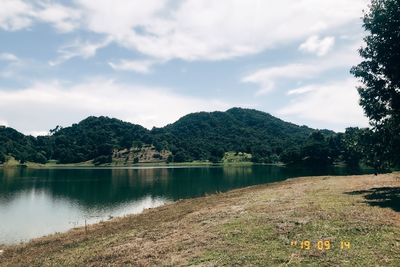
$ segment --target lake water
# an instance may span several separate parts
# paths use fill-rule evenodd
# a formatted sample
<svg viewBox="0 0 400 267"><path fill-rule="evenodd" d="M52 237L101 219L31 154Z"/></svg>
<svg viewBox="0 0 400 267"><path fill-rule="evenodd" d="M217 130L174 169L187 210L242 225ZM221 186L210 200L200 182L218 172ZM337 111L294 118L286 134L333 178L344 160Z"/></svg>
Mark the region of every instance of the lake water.
<svg viewBox="0 0 400 267"><path fill-rule="evenodd" d="M0 243L7 244L16 243L56 232L61 232L86 223L93 223L113 217L142 212L144 209L156 207L180 199L195 197L242 187L285 180L293 177L315 175L336 175L370 173L372 170L349 170L345 168L335 167L324 169L307 169L272 166L257 166L224 166L208 167L112 168L81 168L77 169L65 168L38 169L16 168L0 169Z"/></svg>

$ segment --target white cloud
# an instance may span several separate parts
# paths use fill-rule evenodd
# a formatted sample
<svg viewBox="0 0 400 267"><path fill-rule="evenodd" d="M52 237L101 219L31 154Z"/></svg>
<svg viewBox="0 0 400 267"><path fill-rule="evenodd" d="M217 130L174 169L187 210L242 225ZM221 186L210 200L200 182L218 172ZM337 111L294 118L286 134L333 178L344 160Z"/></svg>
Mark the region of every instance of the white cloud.
<svg viewBox="0 0 400 267"><path fill-rule="evenodd" d="M37 4L30 4L21 0L2 0L2 8L0 12L0 24L3 29L14 30L30 26L33 22L42 21L50 23L59 31L68 32L78 28L110 37L120 45L159 60L181 59L186 60L218 60L258 53L267 49L286 44L341 27L359 19L369 0L285 0L277 1L255 0L192 0L180 1L158 0L96 0L75 0L69 6L45 1L32 1ZM310 40L304 44L304 50L323 55L332 44L331 36L324 39Z"/></svg>
<svg viewBox="0 0 400 267"><path fill-rule="evenodd" d="M310 78L317 74L321 72L321 68L315 65L307 64L290 64L286 65L277 67L273 67L259 70L243 78L241 82L254 83L258 84L261 88L257 91L256 95L263 95L268 93L275 89L276 83L281 79L287 80L300 79L305 79Z"/></svg>
<svg viewBox="0 0 400 267"><path fill-rule="evenodd" d="M151 128L153 126L162 126L173 122L182 116L191 112L220 110L224 110L233 106L232 104L215 99L206 99L183 96L164 88L157 88L117 83L110 80L94 80L86 83L70 86L64 85L59 82L41 82L20 90L0 90L0 113L3 119L13 123L9 125L26 133L42 132L53 128L57 125L67 126L91 115L104 115L114 117Z"/></svg>
<svg viewBox="0 0 400 267"><path fill-rule="evenodd" d="M136 26L143 26L150 22L157 17L157 12L161 10L165 5L168 2L164 0L149 0L145 1L139 0L95 0L97 1L89 0L76 0L77 6L81 9L85 16L84 18L87 29L94 32L110 34L110 35L123 38L125 37L122 35L131 34Z"/></svg>
<svg viewBox="0 0 400 267"><path fill-rule="evenodd" d="M140 73L145 74L150 72L152 66L157 63L156 61L152 60L121 60L118 62L109 62L109 65L115 70L120 71L118 70L125 71L132 71Z"/></svg>
<svg viewBox="0 0 400 267"><path fill-rule="evenodd" d="M73 58L77 57L81 57L85 59L95 56L97 51L98 50L105 47L112 42L112 39L110 37L98 42L93 42L76 40L72 43L64 46L59 49L58 53L60 54L58 58L48 63L52 66L61 64Z"/></svg>
<svg viewBox="0 0 400 267"><path fill-rule="evenodd" d="M11 53L0 53L0 62L3 61L4 63L0 65L0 77L8 79L9 78L15 78L16 73L21 69L24 65L25 64L23 60L19 58L15 55Z"/></svg>
<svg viewBox="0 0 400 267"><path fill-rule="evenodd" d="M272 47L318 34L322 31L331 30L359 19L368 0L324 0L283 0L279 1L251 0L190 0L177 2L171 5L171 1L161 0L150 0L145 2L138 0L125 0L121 1L105 0L96 1L84 0L76 0L84 15L84 24L89 31L110 35L120 44L128 48L133 49L152 57L165 60L176 58L187 60L213 60L224 59L256 53Z"/></svg>
<svg viewBox="0 0 400 267"><path fill-rule="evenodd" d="M39 136L44 136L49 135L49 131L30 131L25 133L28 135L31 135L36 137Z"/></svg>
<svg viewBox="0 0 400 267"><path fill-rule="evenodd" d="M58 4L49 4L47 3L42 5L42 8L36 11L35 16L40 20L52 24L58 31L63 32L69 32L75 30L79 25L79 19L81 15L79 10L68 7Z"/></svg>
<svg viewBox="0 0 400 267"><path fill-rule="evenodd" d="M276 113L292 121L300 121L309 120L315 123L319 123L336 125L336 130L342 130L346 127L353 126L368 126L368 119L363 115L363 111L359 103L359 96L356 89L357 83L353 78L348 80L323 84L314 84L292 90L288 94L297 96L288 104Z"/></svg>
<svg viewBox="0 0 400 267"><path fill-rule="evenodd" d="M8 127L8 122L6 120L0 119L0 126L4 126Z"/></svg>
<svg viewBox="0 0 400 267"><path fill-rule="evenodd" d="M54 27L61 32L68 32L74 30L79 26L80 11L76 9L59 4L53 3L49 1L33 0L34 1L12 0L1 0L0 17L0 28L7 31L14 31L24 29L31 26L36 22L44 22L49 23Z"/></svg>
<svg viewBox="0 0 400 267"><path fill-rule="evenodd" d="M306 52L315 54L319 56L323 56L327 54L333 47L335 43L335 37L330 36L332 37L319 38L319 36L315 35L310 37L307 40L299 46L299 50Z"/></svg>
<svg viewBox="0 0 400 267"><path fill-rule="evenodd" d="M313 79L326 72L337 68L350 70L351 66L355 65L360 61L360 57L358 55L357 50L361 45L359 41L358 41L345 46L325 57L306 61L301 63L296 63L259 69L243 77L241 81L244 82L257 84L259 87L255 95L264 95L269 93L275 89L280 84L288 82L301 82ZM296 92L292 92L294 95Z"/></svg>
<svg viewBox="0 0 400 267"><path fill-rule="evenodd" d="M19 60L17 56L11 53L0 53L0 61L15 62Z"/></svg>
<svg viewBox="0 0 400 267"><path fill-rule="evenodd" d="M302 87L290 90L287 93L287 95L299 95L313 91L315 88L312 86L304 86L306 87Z"/></svg>
<svg viewBox="0 0 400 267"><path fill-rule="evenodd" d="M32 6L21 0L2 0L0 8L0 28L4 30L11 31L19 30L27 27L32 24L32 15L34 15L34 11Z"/></svg>

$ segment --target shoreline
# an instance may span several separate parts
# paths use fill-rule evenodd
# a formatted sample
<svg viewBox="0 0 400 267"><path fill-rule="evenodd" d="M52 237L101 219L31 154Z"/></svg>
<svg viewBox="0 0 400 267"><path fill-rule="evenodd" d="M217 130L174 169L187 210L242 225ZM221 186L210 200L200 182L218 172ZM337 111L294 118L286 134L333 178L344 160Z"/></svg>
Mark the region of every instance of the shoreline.
<svg viewBox="0 0 400 267"><path fill-rule="evenodd" d="M160 168L199 167L240 167L263 166L291 167L306 168L311 168L307 165L289 165L282 163L265 163L243 162L214 163L208 162L199 162L193 161L195 162L169 163L142 163L130 165L108 164L97 165L90 163L75 163L67 164L45 163L47 164L31 163L31 162L24 164L0 164L0 169L15 168L41 169L62 168L75 168L77 169L82 168L105 169L115 168L128 169L153 168ZM356 167L348 166L341 162L329 165L316 167L314 168L321 168L340 167L362 169L373 169L372 167L362 164ZM392 169L389 171L393 172L400 171L397 169Z"/></svg>
<svg viewBox="0 0 400 267"><path fill-rule="evenodd" d="M91 225L73 229L69 231L35 239L25 244L7 246L1 245L0 266L16 266L119 265L129 264L142 266L167 265L185 266L190 265L275 265L287 263L300 264L317 264L350 265L354 264L399 266L400 262L400 210L385 203L369 202L368 197L374 194L374 190L393 190L392 195L385 194L387 198L392 197L395 205L400 189L400 173L393 174L352 176L328 176L295 178L280 182L244 188L197 198L182 200L156 208L147 210L137 215L130 215ZM354 250L342 251L338 249L328 251L315 250L305 251L291 247L289 242L293 239L300 240L311 240L328 239L336 246L340 239L348 240L353 244Z"/></svg>
<svg viewBox="0 0 400 267"><path fill-rule="evenodd" d="M222 163L200 162L193 162L171 163L142 163L130 165L108 164L97 165L90 163L79 163L67 164L45 163L47 164L31 163L30 162L26 164L0 164L0 168L29 168L33 169L50 168L134 168L157 167L198 167L231 166L245 166L262 165L285 166L284 164L278 164L280 163L272 164L266 164L249 162L227 163Z"/></svg>

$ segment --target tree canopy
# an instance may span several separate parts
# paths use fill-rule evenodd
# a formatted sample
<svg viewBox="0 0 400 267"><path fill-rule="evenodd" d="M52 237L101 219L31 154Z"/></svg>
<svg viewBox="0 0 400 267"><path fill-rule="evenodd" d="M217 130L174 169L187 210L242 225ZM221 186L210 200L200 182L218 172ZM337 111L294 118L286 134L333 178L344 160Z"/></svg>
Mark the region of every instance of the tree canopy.
<svg viewBox="0 0 400 267"><path fill-rule="evenodd" d="M358 89L361 98L360 103L369 119L374 135L374 141L371 143L376 164L383 165L385 162L394 165L400 165L400 56L400 0L372 0L368 10L364 14L363 25L367 35L364 39L366 45L359 50L359 52L363 60L360 64L352 68L351 73L363 83Z"/></svg>

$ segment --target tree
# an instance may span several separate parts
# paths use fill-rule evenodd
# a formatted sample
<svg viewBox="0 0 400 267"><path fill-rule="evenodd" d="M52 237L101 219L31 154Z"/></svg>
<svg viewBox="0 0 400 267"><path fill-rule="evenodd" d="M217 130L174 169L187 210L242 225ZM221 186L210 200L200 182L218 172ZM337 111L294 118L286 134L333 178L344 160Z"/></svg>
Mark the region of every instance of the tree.
<svg viewBox="0 0 400 267"><path fill-rule="evenodd" d="M186 152L181 150L177 152L174 156L174 162L184 162L189 161L189 159L188 155L185 153Z"/></svg>
<svg viewBox="0 0 400 267"><path fill-rule="evenodd" d="M358 166L360 161L362 157L362 148L360 140L361 136L361 132L362 130L358 128L347 128L341 142L343 146L341 153L342 158L345 163L350 166Z"/></svg>
<svg viewBox="0 0 400 267"><path fill-rule="evenodd" d="M271 149L268 146L264 145L259 145L261 146L256 146L251 148L252 160L253 162L258 163L266 163L271 162L271 161L270 157L272 153Z"/></svg>
<svg viewBox="0 0 400 267"><path fill-rule="evenodd" d="M283 163L288 164L296 164L300 162L301 162L302 157L301 159L300 150L297 148L292 148L285 150L281 155L280 159Z"/></svg>
<svg viewBox="0 0 400 267"><path fill-rule="evenodd" d="M369 119L372 127L372 131L381 138L376 138L377 143L373 147L380 162L388 161L395 165L400 165L400 57L400 0L372 0L369 10L364 13L363 26L368 34L364 39L367 46L361 48L359 52L363 60L360 64L352 68L351 73L361 81L363 85L357 88L361 98L360 103Z"/></svg>
<svg viewBox="0 0 400 267"><path fill-rule="evenodd" d="M213 147L215 148L212 148L210 153L209 160L210 161L214 163L217 163L221 161L223 157L225 152L222 148L218 147Z"/></svg>
<svg viewBox="0 0 400 267"><path fill-rule="evenodd" d="M172 162L173 162L173 156L171 155L170 154L167 158L166 164L167 162L168 164Z"/></svg>
<svg viewBox="0 0 400 267"><path fill-rule="evenodd" d="M112 161L112 159L111 155L103 155L96 157L93 161L93 162L95 165L99 165L109 163L113 162Z"/></svg>
<svg viewBox="0 0 400 267"><path fill-rule="evenodd" d="M43 154L42 152L37 152L39 153L36 153L33 159L34 162L38 163L43 164L47 163L47 159Z"/></svg>
<svg viewBox="0 0 400 267"><path fill-rule="evenodd" d="M280 159L283 163L288 164L305 164L323 166L329 165L333 163L334 158L333 158L330 146L334 144L329 143L327 138L324 135L322 131L316 131L309 135L308 139L299 147L290 148L285 150L281 155ZM329 136L329 141L331 138Z"/></svg>
<svg viewBox="0 0 400 267"><path fill-rule="evenodd" d="M312 133L305 144L301 147L301 153L302 159L304 163L314 164L325 165L331 164L333 160L330 154L328 143L324 136L320 131L317 131Z"/></svg>
<svg viewBox="0 0 400 267"><path fill-rule="evenodd" d="M5 162L6 160L5 155L4 154L0 152L0 164Z"/></svg>
<svg viewBox="0 0 400 267"><path fill-rule="evenodd" d="M50 129L50 131L49 131L51 135L52 135L58 132L64 128L59 125L57 125L54 129Z"/></svg>

